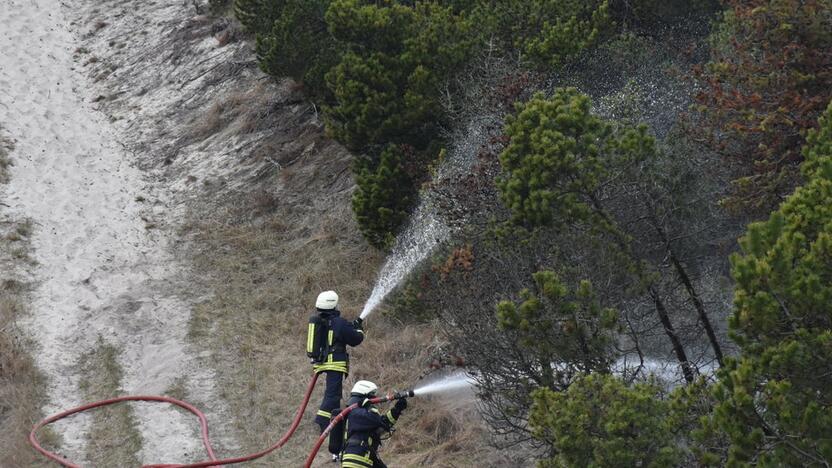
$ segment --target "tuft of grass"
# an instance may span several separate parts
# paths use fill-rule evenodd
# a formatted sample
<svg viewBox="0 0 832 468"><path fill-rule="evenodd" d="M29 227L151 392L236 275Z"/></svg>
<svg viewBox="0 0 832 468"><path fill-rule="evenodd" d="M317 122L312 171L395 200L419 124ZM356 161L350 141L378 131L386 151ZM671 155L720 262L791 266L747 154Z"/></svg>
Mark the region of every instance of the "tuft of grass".
<svg viewBox="0 0 832 468"><path fill-rule="evenodd" d="M128 404L104 407L93 412L90 431L87 436L87 458L93 466L137 466L141 465L138 455L142 445L142 440L132 408ZM79 386L86 401L94 401L114 397L121 393L122 369L117 360L121 350L99 338L95 347L81 357L79 362L82 378Z"/></svg>
<svg viewBox="0 0 832 468"><path fill-rule="evenodd" d="M13 164L9 156L14 149L15 146L12 140L0 135L0 184L8 182L9 176L9 167ZM1 126L0 130L2 130Z"/></svg>
<svg viewBox="0 0 832 468"><path fill-rule="evenodd" d="M271 118L274 111L275 102L263 98L271 94L265 91L268 84L258 83L250 88L230 93L219 98L210 105L206 111L190 123L189 137L195 141L203 140L223 131L227 131L233 134L248 134L263 130L273 123Z"/></svg>
<svg viewBox="0 0 832 468"><path fill-rule="evenodd" d="M40 408L43 402L44 379L36 367L30 353L31 345L21 330L17 327L16 320L23 312L23 304L20 297L7 290L1 290L0 295L0 466L48 466L46 462L42 463L27 441L28 432L41 416ZM39 440L47 447L53 448L56 441L49 433L44 432L39 435Z"/></svg>
<svg viewBox="0 0 832 468"><path fill-rule="evenodd" d="M29 446L27 438L32 426L43 417L40 409L45 402L46 381L36 366L33 356L34 344L18 325L18 319L26 313L28 285L13 276L0 278L0 466L17 467L44 467L52 466ZM21 266L21 262L16 262L8 239L12 233L30 233L31 224L24 222L12 224L11 230L0 237L0 264L4 275L10 275ZM44 447L55 451L60 445L60 439L49 427L39 432L38 437ZM17 243L26 241L22 237Z"/></svg>
<svg viewBox="0 0 832 468"><path fill-rule="evenodd" d="M10 242L18 242L26 240L31 234L32 230L32 225L30 220L26 220L26 221L18 223L5 235L5 239Z"/></svg>
<svg viewBox="0 0 832 468"><path fill-rule="evenodd" d="M187 383L185 377L179 377L175 379L164 393L166 395L179 400L185 401L188 397Z"/></svg>

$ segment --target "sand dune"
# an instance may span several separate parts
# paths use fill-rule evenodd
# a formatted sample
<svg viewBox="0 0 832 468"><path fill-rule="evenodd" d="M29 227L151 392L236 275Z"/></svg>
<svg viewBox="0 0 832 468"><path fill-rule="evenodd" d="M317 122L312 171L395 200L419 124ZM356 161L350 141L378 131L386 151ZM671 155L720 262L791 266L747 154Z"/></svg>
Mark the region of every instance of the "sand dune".
<svg viewBox="0 0 832 468"><path fill-rule="evenodd" d="M56 0L0 0L0 123L16 141L15 162L4 202L12 214L29 216L34 222L35 289L33 311L26 325L40 346L35 358L49 379L49 413L80 404L78 357L93 346L99 337L122 350L120 363L124 371L123 392L161 394L181 376L194 386L211 387L211 372L200 367L185 342L190 306L173 285L182 272L167 250L170 237L166 230L150 229L143 217L147 210L141 199L162 200L162 209L156 206L152 212L162 225L169 214L164 208L167 192L135 166L134 156L120 144L121 136L104 115L92 108L93 84L79 72L80 65L74 53L79 46L80 25L71 26L65 15L70 7ZM140 405L136 408L143 444L141 459L143 463L197 460L202 457L201 443L196 437L194 422L179 412L160 406ZM57 426L65 441L62 453L84 463L88 419L83 416Z"/></svg>

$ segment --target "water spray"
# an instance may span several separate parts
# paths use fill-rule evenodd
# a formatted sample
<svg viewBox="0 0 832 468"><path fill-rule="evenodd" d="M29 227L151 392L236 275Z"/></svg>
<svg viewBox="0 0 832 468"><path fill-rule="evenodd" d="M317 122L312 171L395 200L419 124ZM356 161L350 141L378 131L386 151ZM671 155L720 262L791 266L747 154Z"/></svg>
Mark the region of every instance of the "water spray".
<svg viewBox="0 0 832 468"><path fill-rule="evenodd" d="M369 316L382 301L414 268L426 258L437 244L446 240L448 236L448 227L434 217L430 209L422 205L414 214L408 226L398 238L390 255L380 270L377 282L371 294L360 315L361 320Z"/></svg>
<svg viewBox="0 0 832 468"><path fill-rule="evenodd" d="M448 202L432 190L427 190L420 194L420 203L411 217L407 226L397 237L393 249L381 269L375 286L360 315L362 319L370 315L375 309L408 275L417 266L430 254L437 245L448 240L454 227L438 215L444 211L438 207L437 201ZM454 183L455 178L465 174L470 174L471 168L477 163L481 148L494 134L494 129L502 128L502 118L499 112L491 112L485 109L479 109L467 118L471 120L466 125L460 126L451 139L454 143L438 166L432 180L437 185Z"/></svg>
<svg viewBox="0 0 832 468"><path fill-rule="evenodd" d="M424 396L432 394L438 394L474 388L476 384L474 377L468 373L464 372L459 372L446 376L441 379L435 381L423 383L423 384L414 388L411 392L416 396Z"/></svg>

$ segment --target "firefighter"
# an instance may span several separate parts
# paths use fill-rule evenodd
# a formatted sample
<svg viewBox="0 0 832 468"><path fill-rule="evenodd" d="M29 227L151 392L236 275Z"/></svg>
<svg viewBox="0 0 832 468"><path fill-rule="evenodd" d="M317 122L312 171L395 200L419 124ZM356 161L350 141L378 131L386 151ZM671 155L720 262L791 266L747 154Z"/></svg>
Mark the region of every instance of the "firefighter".
<svg viewBox="0 0 832 468"><path fill-rule="evenodd" d="M398 399L393 407L382 416L378 410L369 400L376 396L377 387L374 383L361 380L353 386L347 406L358 403L359 406L351 411L348 416L344 433L344 441L341 468L386 468L386 465L378 458L378 450L381 444L381 436L391 431L398 418L408 405L405 398Z"/></svg>
<svg viewBox="0 0 832 468"><path fill-rule="evenodd" d="M338 308L338 295L333 291L325 291L320 293L316 301L317 313L322 320L326 330L324 352L320 359L312 365L315 373L326 373L326 385L323 399L316 415L315 421L323 431L328 425L332 416L332 411L340 407L344 378L349 372L349 356L347 352L347 346L357 346L363 341L364 335L362 319L358 318L350 322L341 317Z"/></svg>

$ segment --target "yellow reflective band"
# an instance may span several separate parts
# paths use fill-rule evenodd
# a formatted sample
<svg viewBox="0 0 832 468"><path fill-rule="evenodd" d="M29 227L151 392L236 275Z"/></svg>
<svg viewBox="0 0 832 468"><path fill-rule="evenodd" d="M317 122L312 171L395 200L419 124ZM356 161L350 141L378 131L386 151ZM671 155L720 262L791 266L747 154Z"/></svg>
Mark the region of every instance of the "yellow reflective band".
<svg viewBox="0 0 832 468"><path fill-rule="evenodd" d="M328 335L328 345L332 346L333 344L334 336L334 332L333 330L329 330Z"/></svg>
<svg viewBox="0 0 832 468"><path fill-rule="evenodd" d="M354 462L362 464L361 466L372 466L372 461L369 456L363 456L355 454L351 454L345 453L342 458L342 462L342 466L347 466L343 464L343 463L350 462Z"/></svg>
<svg viewBox="0 0 832 468"><path fill-rule="evenodd" d="M317 364L313 366L313 372L318 373L329 371L334 371L343 373L348 374L348 367L346 361L338 361L336 362L329 362L322 364Z"/></svg>
<svg viewBox="0 0 832 468"><path fill-rule="evenodd" d="M343 461L341 464L341 468L372 468L372 464L365 464L357 462L349 461Z"/></svg>
<svg viewBox="0 0 832 468"><path fill-rule="evenodd" d="M329 412L322 410L318 410L317 413L318 416L322 416L327 418L331 418L331 412Z"/></svg>
<svg viewBox="0 0 832 468"><path fill-rule="evenodd" d="M396 418L392 416L392 411L388 411L385 416L391 424L395 424L396 422Z"/></svg>
<svg viewBox="0 0 832 468"><path fill-rule="evenodd" d="M309 323L308 326L307 353L312 353L313 351L313 346L315 331L315 326L313 323Z"/></svg>

